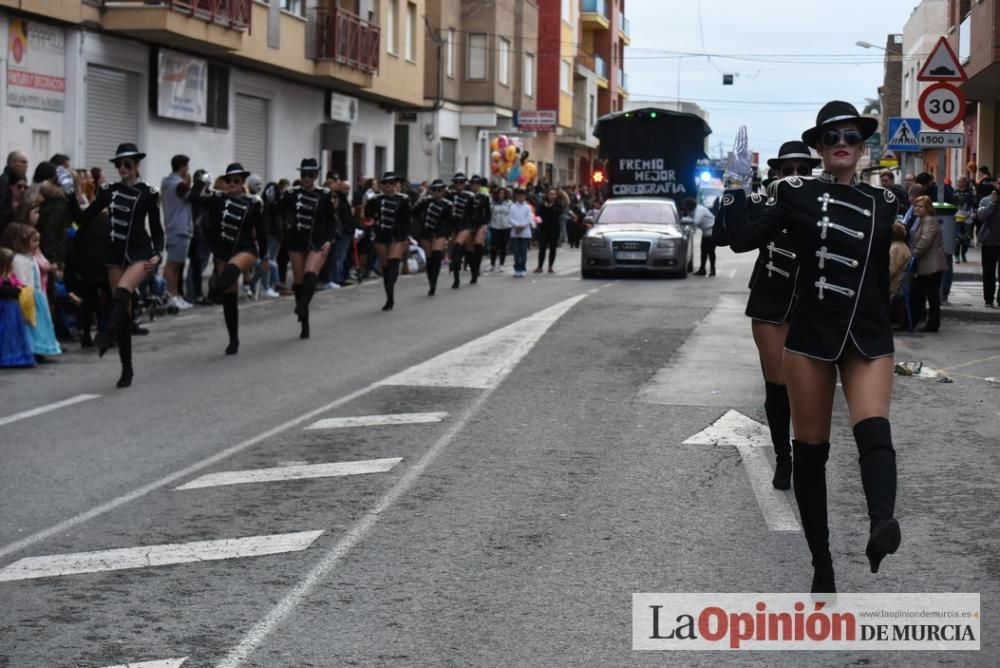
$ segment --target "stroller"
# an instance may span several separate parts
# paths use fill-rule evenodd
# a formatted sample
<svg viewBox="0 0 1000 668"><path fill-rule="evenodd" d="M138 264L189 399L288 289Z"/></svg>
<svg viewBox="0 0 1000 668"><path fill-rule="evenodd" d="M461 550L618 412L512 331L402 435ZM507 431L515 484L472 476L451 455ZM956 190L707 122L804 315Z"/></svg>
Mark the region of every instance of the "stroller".
<svg viewBox="0 0 1000 668"><path fill-rule="evenodd" d="M180 310L172 303L166 288L166 281L162 276L155 274L150 276L142 283L136 291L136 300L133 306L135 321L140 322L143 316L147 317L149 322L154 321L156 317L164 315L176 315Z"/></svg>

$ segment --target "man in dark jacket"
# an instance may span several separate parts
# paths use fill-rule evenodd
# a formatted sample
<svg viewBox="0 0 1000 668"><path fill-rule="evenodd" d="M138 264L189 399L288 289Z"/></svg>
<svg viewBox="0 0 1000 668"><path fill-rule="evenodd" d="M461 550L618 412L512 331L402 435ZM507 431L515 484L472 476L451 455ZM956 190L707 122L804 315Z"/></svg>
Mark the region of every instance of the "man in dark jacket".
<svg viewBox="0 0 1000 668"><path fill-rule="evenodd" d="M977 210L977 218L980 224L979 237L981 248L981 259L983 274L983 285L985 306L992 308L995 304L998 268L1000 270L1000 183L994 183L994 188L992 192L981 200Z"/></svg>
<svg viewBox="0 0 1000 668"><path fill-rule="evenodd" d="M5 169L0 176L0 234L8 223L12 222L14 218L14 210L11 189L11 184L21 179L25 179L28 166L28 159L25 153L15 150L8 155Z"/></svg>

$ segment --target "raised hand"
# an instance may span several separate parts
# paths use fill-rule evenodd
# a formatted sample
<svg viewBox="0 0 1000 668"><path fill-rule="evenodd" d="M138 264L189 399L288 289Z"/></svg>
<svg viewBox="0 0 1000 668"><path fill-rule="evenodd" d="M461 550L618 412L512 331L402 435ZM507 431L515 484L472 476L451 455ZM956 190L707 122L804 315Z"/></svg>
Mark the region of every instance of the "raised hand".
<svg viewBox="0 0 1000 668"><path fill-rule="evenodd" d="M739 126L732 150L729 156L729 161L724 175L724 179L728 188L742 188L746 190L751 187L752 175L751 154L749 147L746 126Z"/></svg>

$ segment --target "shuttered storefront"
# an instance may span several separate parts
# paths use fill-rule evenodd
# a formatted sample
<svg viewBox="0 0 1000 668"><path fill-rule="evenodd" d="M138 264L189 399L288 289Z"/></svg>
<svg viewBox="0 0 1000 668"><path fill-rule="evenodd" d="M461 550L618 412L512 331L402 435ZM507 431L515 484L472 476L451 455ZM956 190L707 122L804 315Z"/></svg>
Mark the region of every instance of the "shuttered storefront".
<svg viewBox="0 0 1000 668"><path fill-rule="evenodd" d="M135 143L144 151L139 134L139 106L140 102L139 77L137 73L88 64L86 88L86 134L85 163L88 167L99 166L108 170L108 160L114 156L118 145L127 142Z"/></svg>
<svg viewBox="0 0 1000 668"><path fill-rule="evenodd" d="M235 142L235 161L240 163L247 170L268 180L269 155L268 151L269 137L269 101L263 98L240 94L236 94L234 138Z"/></svg>

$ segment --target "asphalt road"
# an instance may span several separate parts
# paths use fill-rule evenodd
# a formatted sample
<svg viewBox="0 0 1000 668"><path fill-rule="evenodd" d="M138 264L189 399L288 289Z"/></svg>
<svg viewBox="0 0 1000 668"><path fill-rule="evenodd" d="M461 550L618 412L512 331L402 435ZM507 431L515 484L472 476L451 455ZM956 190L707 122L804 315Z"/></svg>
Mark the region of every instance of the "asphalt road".
<svg viewBox="0 0 1000 668"><path fill-rule="evenodd" d="M921 359L956 382L901 377L895 387L893 429L900 462L899 514L905 542L877 576L869 574L863 553L868 521L843 400L837 399L829 477L832 544L839 587L844 592L978 592L983 596L982 649L977 652L810 652L633 652L631 595L636 592L807 592L811 573L791 494L757 487L737 448L684 442L732 409L763 422L763 390L742 308L751 258L720 253L720 276L682 280L580 280L573 255L562 252L557 275L486 275L480 284L426 298L423 276L402 278L395 312L382 313L381 282L316 295L310 341L299 341L290 299L243 305L240 355L226 358L222 313L206 308L154 323L151 336L135 340L136 382L128 391L115 390L117 359L72 351L54 364L0 376L0 667L106 666L145 662L156 668L216 666L716 666L999 665L1000 508L1000 385L984 379L1000 376L1000 324L946 322L941 335L899 339L900 359ZM383 423L363 426L321 420L360 417ZM34 416L22 413L67 400L77 401ZM310 465L352 463L320 471ZM234 472L229 480L202 476Z"/></svg>

